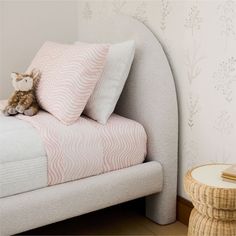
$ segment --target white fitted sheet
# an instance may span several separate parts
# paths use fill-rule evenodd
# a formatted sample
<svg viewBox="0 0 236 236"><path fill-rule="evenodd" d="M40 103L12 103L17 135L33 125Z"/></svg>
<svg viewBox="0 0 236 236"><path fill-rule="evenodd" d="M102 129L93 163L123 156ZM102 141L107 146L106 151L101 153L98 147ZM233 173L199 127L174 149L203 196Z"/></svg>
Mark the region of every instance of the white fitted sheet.
<svg viewBox="0 0 236 236"><path fill-rule="evenodd" d="M35 128L26 122L18 119L14 117L4 117L0 111L0 197L3 197L47 186L47 161L46 154L43 143L40 137Z"/></svg>

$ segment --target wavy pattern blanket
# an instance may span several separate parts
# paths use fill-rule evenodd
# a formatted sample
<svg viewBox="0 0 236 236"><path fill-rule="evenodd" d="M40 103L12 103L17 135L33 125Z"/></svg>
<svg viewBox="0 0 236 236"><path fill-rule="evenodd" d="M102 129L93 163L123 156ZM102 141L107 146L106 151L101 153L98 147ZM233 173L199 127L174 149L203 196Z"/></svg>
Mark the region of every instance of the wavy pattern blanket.
<svg viewBox="0 0 236 236"><path fill-rule="evenodd" d="M65 126L50 114L42 111L39 114L33 117L19 116L18 117L31 123L39 132L44 142L48 160L48 177L49 185L52 185L99 174L113 170L123 168L142 163L146 154L146 135L142 126L136 122L126 119L122 119L117 115L112 116L107 125L102 125L86 117L82 117L74 124L70 126Z"/></svg>
<svg viewBox="0 0 236 236"><path fill-rule="evenodd" d="M48 185L52 185L100 174L106 172L123 168L142 163L146 155L146 146L147 138L143 127L138 123L120 116L113 114L106 125L102 125L86 117L81 117L75 124L68 126L64 125L52 115L41 110L36 116L30 117L18 114L17 118L28 122L37 129L43 141L47 155L48 169Z"/></svg>

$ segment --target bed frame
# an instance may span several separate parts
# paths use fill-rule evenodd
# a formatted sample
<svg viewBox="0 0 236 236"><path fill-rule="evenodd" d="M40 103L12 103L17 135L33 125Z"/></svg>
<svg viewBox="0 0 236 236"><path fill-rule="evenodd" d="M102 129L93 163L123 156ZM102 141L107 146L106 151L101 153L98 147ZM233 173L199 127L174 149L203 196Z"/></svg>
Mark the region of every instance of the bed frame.
<svg viewBox="0 0 236 236"><path fill-rule="evenodd" d="M97 210L134 199L146 196L146 216L159 224L167 224L175 221L176 217L177 166L177 156L178 122L176 92L171 70L161 45L149 29L137 20L124 16L112 18L108 21L102 20L94 20L80 22L78 40L89 42L106 42L115 43L131 39L136 40L136 52L134 62L127 83L117 106L116 113L137 121L144 126L148 136L148 151L146 163L120 170L100 175L36 190L0 199L0 235L11 235Z"/></svg>

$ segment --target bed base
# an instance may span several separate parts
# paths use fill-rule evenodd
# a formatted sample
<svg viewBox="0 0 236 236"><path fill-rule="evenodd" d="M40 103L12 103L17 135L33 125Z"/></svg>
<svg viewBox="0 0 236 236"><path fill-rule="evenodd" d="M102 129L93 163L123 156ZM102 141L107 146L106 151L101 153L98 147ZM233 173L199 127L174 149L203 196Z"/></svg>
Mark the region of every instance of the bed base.
<svg viewBox="0 0 236 236"><path fill-rule="evenodd" d="M49 224L104 208L138 198L156 193L161 191L163 182L162 169L161 165L154 161L141 164L131 167L107 173L100 175L66 183L48 187L0 199L0 235L2 236L14 234Z"/></svg>

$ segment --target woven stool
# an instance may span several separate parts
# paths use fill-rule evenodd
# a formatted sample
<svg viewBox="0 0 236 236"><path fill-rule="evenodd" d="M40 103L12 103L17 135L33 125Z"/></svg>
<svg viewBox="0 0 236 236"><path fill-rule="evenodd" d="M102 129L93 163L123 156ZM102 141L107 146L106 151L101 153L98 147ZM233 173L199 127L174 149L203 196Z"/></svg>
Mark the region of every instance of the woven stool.
<svg viewBox="0 0 236 236"><path fill-rule="evenodd" d="M191 199L194 206L190 216L189 223L188 236L236 236L236 184L228 182L221 180L221 172L229 166L229 165L212 164L198 167L188 171L185 177L184 182L185 191L188 193Z"/></svg>

